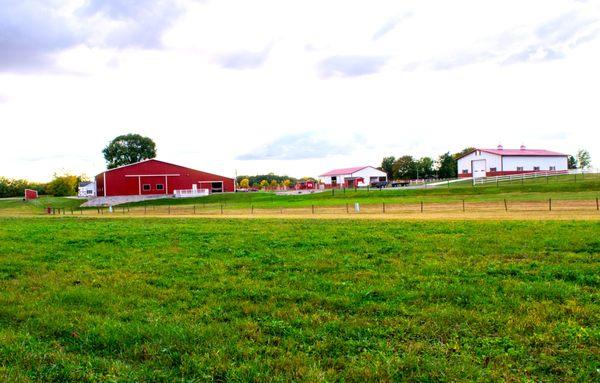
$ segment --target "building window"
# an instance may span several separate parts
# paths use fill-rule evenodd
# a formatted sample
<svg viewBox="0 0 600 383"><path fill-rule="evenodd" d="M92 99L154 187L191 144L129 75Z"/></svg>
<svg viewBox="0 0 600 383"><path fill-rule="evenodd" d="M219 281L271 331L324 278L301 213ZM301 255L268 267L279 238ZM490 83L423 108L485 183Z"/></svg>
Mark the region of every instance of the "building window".
<svg viewBox="0 0 600 383"><path fill-rule="evenodd" d="M523 167L517 167L517 171L523 171Z"/></svg>
<svg viewBox="0 0 600 383"><path fill-rule="evenodd" d="M89 195L93 194L93 190L88 190L85 192Z"/></svg>
<svg viewBox="0 0 600 383"><path fill-rule="evenodd" d="M143 186L143 190L146 191L150 191L151 189L151 185L149 184L144 184Z"/></svg>
<svg viewBox="0 0 600 383"><path fill-rule="evenodd" d="M156 190L164 190L164 185L162 184L156 184Z"/></svg>
<svg viewBox="0 0 600 383"><path fill-rule="evenodd" d="M551 171L555 171L556 169L556 167L554 166L550 166L549 169Z"/></svg>
<svg viewBox="0 0 600 383"><path fill-rule="evenodd" d="M463 169L462 172L462 174L468 174L469 173L468 169Z"/></svg>
<svg viewBox="0 0 600 383"><path fill-rule="evenodd" d="M488 171L493 172L497 172L497 168L495 167L493 167Z"/></svg>
<svg viewBox="0 0 600 383"><path fill-rule="evenodd" d="M534 166L533 169L535 171L539 171L540 169L540 167L538 166Z"/></svg>

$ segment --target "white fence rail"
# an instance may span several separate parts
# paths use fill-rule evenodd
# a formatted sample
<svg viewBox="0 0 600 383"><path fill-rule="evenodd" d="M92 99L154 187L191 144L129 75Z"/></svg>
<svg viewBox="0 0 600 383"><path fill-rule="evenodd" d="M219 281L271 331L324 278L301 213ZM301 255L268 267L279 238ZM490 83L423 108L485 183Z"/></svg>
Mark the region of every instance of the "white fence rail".
<svg viewBox="0 0 600 383"><path fill-rule="evenodd" d="M510 175L486 177L477 178L473 178L473 185L479 185L509 181L519 181L528 179L543 178L547 178L552 176L569 175L581 175L585 178L586 174L600 174L600 169L571 169L573 170L555 171L540 171L528 173L514 174Z"/></svg>
<svg viewBox="0 0 600 383"><path fill-rule="evenodd" d="M208 196L209 194L209 189L181 189L179 190L174 190L174 197L177 198L188 198L193 197Z"/></svg>

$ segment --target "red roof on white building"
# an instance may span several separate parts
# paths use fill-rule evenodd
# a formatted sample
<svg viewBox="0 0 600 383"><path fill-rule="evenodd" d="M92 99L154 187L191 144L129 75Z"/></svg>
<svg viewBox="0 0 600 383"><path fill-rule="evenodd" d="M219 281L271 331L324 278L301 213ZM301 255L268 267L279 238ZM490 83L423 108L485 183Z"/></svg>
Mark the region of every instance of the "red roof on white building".
<svg viewBox="0 0 600 383"><path fill-rule="evenodd" d="M320 175L321 176L332 176L343 175L352 174L366 168L370 167L372 166L361 166L357 167L345 168L331 170L325 173Z"/></svg>
<svg viewBox="0 0 600 383"><path fill-rule="evenodd" d="M554 156L552 157L561 156L568 156L567 154L541 149L528 149L524 148L518 149L505 149L501 148L495 149L482 149L478 148L460 157L460 159L476 151L479 151L501 156Z"/></svg>
<svg viewBox="0 0 600 383"><path fill-rule="evenodd" d="M478 149L484 152L495 154L503 156L568 156L565 154L561 153L547 150L539 149Z"/></svg>

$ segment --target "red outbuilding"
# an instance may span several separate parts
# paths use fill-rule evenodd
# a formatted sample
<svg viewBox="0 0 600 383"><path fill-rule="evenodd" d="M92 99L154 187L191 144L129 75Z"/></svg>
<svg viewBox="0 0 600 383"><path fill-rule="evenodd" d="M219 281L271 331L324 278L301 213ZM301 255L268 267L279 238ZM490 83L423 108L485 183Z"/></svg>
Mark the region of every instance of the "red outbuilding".
<svg viewBox="0 0 600 383"><path fill-rule="evenodd" d="M235 184L234 179L205 172L153 159L151 159L107 170L95 176L98 196L155 195L172 195L175 190L191 190L208 189L209 193L231 192L235 191Z"/></svg>
<svg viewBox="0 0 600 383"><path fill-rule="evenodd" d="M36 190L30 189L25 189L24 192L24 199L27 200L37 199L38 197L38 193Z"/></svg>

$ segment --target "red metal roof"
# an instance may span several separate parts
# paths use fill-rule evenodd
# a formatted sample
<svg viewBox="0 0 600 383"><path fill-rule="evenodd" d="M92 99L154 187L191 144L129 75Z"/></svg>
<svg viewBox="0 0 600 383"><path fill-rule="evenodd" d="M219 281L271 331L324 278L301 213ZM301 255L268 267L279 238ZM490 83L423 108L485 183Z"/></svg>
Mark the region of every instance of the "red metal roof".
<svg viewBox="0 0 600 383"><path fill-rule="evenodd" d="M352 174L356 172L366 168L371 167L372 166L360 166L358 167L344 168L331 170L325 173L320 175L321 176L332 176L341 175Z"/></svg>
<svg viewBox="0 0 600 383"><path fill-rule="evenodd" d="M566 154L540 149L478 149L481 151L493 154L504 156L567 156Z"/></svg>
<svg viewBox="0 0 600 383"><path fill-rule="evenodd" d="M567 154L541 149L480 149L478 148L460 157L458 159L465 157L478 150L484 152L501 156L564 156L568 156Z"/></svg>

